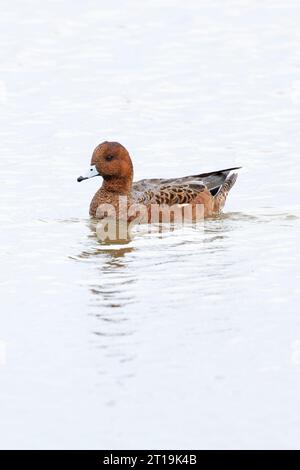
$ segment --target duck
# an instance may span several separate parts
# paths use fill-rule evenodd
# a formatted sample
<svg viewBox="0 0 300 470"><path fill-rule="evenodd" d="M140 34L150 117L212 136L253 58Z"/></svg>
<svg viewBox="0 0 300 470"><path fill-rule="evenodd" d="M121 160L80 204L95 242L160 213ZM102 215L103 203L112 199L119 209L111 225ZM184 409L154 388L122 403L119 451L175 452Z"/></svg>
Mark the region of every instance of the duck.
<svg viewBox="0 0 300 470"><path fill-rule="evenodd" d="M134 173L132 160L128 151L124 146L117 142L106 141L99 144L93 151L90 166L85 174L77 178L78 182L99 176L103 177L103 183L92 199L90 204L89 213L92 218L101 218L99 207L110 205L118 210L121 196L126 197L127 207L131 204L142 204L149 209L152 204L156 205L184 207L188 204L193 206L202 205L204 218L215 216L221 213L225 204L228 194L235 184L238 174L233 172L242 167L235 167L188 176L166 179L160 178L144 179L134 182L133 177Z"/></svg>

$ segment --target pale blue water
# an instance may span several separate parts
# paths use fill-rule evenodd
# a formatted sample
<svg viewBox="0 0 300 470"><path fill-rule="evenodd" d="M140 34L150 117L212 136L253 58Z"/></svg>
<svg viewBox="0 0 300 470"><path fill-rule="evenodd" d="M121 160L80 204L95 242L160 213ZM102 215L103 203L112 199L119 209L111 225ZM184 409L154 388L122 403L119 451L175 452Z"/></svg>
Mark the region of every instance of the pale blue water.
<svg viewBox="0 0 300 470"><path fill-rule="evenodd" d="M297 0L247 1L143 1L13 1L3 3L0 20L0 131L1 219L0 414L0 448L299 448L300 416L299 222L300 86L300 5ZM244 166L222 218L205 222L204 231L177 231L161 237L140 232L127 246L100 246L88 222L88 203L101 181L97 178L78 185L76 178L88 167L93 146L105 139L121 141L128 149L134 159L136 178L179 176L237 165Z"/></svg>

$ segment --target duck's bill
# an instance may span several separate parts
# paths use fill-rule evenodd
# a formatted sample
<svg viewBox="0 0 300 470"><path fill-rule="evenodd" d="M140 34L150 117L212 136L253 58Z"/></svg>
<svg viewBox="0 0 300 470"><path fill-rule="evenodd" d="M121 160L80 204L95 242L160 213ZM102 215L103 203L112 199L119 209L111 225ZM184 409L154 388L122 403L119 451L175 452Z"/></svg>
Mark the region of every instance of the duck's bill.
<svg viewBox="0 0 300 470"><path fill-rule="evenodd" d="M99 173L95 165L91 165L87 173L83 175L78 177L77 180L79 182L80 182L84 180L92 178L96 176L99 176Z"/></svg>

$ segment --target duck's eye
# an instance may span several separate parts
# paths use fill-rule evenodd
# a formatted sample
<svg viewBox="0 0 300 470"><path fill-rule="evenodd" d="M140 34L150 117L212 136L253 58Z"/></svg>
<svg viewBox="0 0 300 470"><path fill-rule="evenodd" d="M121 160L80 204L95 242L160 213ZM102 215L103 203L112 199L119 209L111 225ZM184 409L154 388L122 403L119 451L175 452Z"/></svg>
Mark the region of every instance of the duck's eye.
<svg viewBox="0 0 300 470"><path fill-rule="evenodd" d="M109 155L107 156L106 157L106 161L111 161L115 158L114 157L113 155Z"/></svg>

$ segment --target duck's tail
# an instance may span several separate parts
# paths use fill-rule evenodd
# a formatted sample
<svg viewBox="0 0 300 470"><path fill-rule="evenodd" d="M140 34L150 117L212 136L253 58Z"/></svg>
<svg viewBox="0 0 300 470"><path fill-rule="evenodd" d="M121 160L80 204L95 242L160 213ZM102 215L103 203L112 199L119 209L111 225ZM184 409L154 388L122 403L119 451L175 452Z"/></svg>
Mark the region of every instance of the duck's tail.
<svg viewBox="0 0 300 470"><path fill-rule="evenodd" d="M237 179L238 175L237 173L234 173L227 177L225 181L222 185L217 193L214 197L214 212L219 214L222 210L225 204L229 191L231 190L235 183Z"/></svg>

